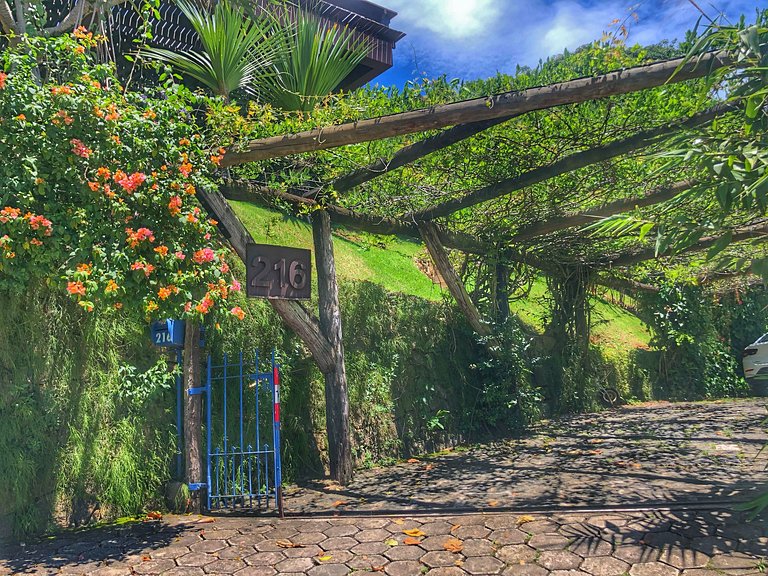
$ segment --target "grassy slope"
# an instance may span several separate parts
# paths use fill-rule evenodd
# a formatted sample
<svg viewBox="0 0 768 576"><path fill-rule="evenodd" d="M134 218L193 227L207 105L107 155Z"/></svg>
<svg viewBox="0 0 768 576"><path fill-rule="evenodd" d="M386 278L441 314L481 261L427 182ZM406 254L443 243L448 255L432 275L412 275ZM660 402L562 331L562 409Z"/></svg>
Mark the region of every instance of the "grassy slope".
<svg viewBox="0 0 768 576"><path fill-rule="evenodd" d="M371 235L339 230L334 246L338 274L341 279L366 280L379 284L392 291L411 294L434 301L442 297L442 290L420 271L414 262L416 255L423 257L427 255L421 244L404 238L390 237L382 240L385 247L376 244L380 239ZM240 202L231 202L235 211L245 224L257 242L312 248L312 238L311 227L305 222L278 212ZM594 339L610 349L647 346L649 338L648 330L637 317L619 307L601 299L596 299L593 311ZM512 310L524 321L540 331L544 327L546 312L546 286L542 280L534 284L528 297L512 303Z"/></svg>

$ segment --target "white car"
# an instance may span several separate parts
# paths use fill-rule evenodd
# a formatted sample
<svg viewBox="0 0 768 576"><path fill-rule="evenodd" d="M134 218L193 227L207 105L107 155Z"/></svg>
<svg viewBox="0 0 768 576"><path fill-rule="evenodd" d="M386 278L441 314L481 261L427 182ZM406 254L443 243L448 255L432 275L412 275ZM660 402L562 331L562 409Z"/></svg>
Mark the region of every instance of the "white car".
<svg viewBox="0 0 768 576"><path fill-rule="evenodd" d="M742 354L743 360L744 377L748 380L768 380L768 334L765 334L756 341L745 348Z"/></svg>

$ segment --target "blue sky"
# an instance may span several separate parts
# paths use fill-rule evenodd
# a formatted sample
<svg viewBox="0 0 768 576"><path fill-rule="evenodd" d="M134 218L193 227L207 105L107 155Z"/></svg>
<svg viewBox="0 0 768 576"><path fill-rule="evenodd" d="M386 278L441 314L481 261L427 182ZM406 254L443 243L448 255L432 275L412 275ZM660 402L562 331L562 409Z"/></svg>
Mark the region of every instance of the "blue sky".
<svg viewBox="0 0 768 576"><path fill-rule="evenodd" d="M601 37L604 31L610 31L615 19L628 24L630 43L648 44L664 39L683 39L686 30L693 27L700 13L689 0L383 0L374 0L378 3L399 12L390 25L408 35L396 45L393 68L375 79L374 83L400 86L407 80L425 76L434 77L445 74L450 78L472 79L494 75L497 71L513 73L517 64L535 66L539 60L562 52L564 48L573 49ZM697 5L711 17L722 13L734 23L741 14L746 14L748 21L754 21L755 8L767 5L757 0L696 0Z"/></svg>

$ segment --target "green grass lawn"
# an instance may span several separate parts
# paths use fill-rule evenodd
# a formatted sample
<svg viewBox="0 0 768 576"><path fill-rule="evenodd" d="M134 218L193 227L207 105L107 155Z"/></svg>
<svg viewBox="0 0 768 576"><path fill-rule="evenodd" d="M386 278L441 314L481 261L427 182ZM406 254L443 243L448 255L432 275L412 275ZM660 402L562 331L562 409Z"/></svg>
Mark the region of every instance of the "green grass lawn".
<svg viewBox="0 0 768 576"><path fill-rule="evenodd" d="M426 249L418 242L402 237L381 237L334 227L334 247L338 278L342 280L365 280L382 285L390 291L409 294L435 301L443 297L443 290L420 270L416 262L417 258L427 259ZM257 242L313 249L311 226L305 221L282 213L243 202L232 201L231 205ZM634 315L624 309L601 298L595 298L592 315L593 327L593 340L609 348L622 349L648 346L649 336L646 326ZM544 280L537 280L526 298L511 303L511 310L524 322L540 332L544 329L547 314L546 287Z"/></svg>

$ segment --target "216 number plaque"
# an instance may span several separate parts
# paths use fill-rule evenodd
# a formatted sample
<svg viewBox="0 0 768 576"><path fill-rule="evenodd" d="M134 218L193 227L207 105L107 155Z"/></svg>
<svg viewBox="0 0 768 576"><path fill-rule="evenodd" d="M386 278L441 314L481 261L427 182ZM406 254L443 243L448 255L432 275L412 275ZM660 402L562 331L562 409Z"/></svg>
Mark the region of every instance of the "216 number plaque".
<svg viewBox="0 0 768 576"><path fill-rule="evenodd" d="M310 299L311 293L311 250L256 244L248 244L246 253L247 285L247 296L273 299Z"/></svg>

